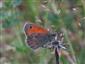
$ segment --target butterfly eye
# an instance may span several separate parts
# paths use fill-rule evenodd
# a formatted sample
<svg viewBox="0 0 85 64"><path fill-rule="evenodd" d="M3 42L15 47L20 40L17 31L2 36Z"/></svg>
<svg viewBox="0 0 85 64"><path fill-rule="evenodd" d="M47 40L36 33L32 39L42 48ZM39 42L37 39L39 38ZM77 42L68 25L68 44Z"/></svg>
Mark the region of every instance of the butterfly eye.
<svg viewBox="0 0 85 64"><path fill-rule="evenodd" d="M33 26L28 27L31 29L32 27Z"/></svg>

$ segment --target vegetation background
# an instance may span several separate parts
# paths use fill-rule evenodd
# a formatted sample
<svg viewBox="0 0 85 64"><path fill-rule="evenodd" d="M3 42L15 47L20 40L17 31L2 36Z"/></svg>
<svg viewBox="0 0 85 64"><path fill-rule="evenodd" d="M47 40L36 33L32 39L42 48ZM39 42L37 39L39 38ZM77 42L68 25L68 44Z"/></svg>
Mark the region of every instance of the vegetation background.
<svg viewBox="0 0 85 64"><path fill-rule="evenodd" d="M43 48L39 49L39 51L35 52L29 47L26 46L25 41L25 36L23 30L23 26L25 22L29 22L29 21L33 23L38 24L48 29L48 28L53 30L54 31L58 31L62 30L64 34L65 42L66 45L68 45L67 49L61 51L60 60L60 64L85 64L85 0L0 0L0 64L55 64L55 56L56 55L52 54L52 50L47 49Z"/></svg>

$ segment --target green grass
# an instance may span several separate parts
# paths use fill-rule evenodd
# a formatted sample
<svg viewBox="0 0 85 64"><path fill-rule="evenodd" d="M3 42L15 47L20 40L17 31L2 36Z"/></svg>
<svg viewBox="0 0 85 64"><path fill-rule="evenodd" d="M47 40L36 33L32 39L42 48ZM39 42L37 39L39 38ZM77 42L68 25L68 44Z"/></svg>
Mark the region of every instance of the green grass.
<svg viewBox="0 0 85 64"><path fill-rule="evenodd" d="M1 48L0 51L1 56L0 61L3 57L7 59L1 62L4 64L8 62L7 61L11 64L55 64L55 56L56 55L52 54L52 50L47 49L45 48L41 48L36 52L33 51L30 47L25 44L25 35L23 29L24 23L29 21L33 23L38 24L48 29L49 28L53 31L63 31L65 39L65 44L68 45L67 49L65 51L61 51L63 52L60 57L60 63L63 64L73 64L73 61L71 60L74 60L75 64L85 64L85 56L84 58L85 50L85 16L85 7L84 0L71 0L75 3L71 4L70 5L69 0L60 0L56 1L52 0L19 0L21 1L16 0L14 1L17 1L13 3L10 2L15 0L8 0L4 0L4 3L3 3L5 6L1 8L0 9L0 28L0 47ZM74 8L78 10L73 10L69 8L73 5L74 5ZM7 47L3 47L3 45L9 45L10 47L10 49ZM2 48L5 52L3 52L1 50ZM10 13L9 15L7 14ZM6 48L8 49L7 51ZM14 6L16 7L13 7ZM15 49L12 49L13 48Z"/></svg>

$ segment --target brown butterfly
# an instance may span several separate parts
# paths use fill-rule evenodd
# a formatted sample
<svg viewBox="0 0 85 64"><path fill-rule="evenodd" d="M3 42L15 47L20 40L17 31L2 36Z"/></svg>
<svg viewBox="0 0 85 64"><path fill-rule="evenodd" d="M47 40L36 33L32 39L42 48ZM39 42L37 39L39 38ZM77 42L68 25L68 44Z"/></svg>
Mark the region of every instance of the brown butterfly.
<svg viewBox="0 0 85 64"><path fill-rule="evenodd" d="M24 27L24 31L26 36L26 41L27 45L29 45L32 49L36 49L40 47L47 47L48 45L48 48L50 44L50 47L54 47L54 48L58 46L58 47L62 47L63 46L59 43L63 41L62 40L63 34L59 33L61 34L54 32L56 33L51 33L46 29L42 27L35 24L29 23L25 23Z"/></svg>

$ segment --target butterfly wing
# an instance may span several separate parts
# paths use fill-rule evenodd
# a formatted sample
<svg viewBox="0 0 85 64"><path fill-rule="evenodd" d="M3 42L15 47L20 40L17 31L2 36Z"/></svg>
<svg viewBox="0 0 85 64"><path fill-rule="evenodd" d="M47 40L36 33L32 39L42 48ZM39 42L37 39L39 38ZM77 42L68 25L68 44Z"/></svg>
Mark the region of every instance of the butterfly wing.
<svg viewBox="0 0 85 64"><path fill-rule="evenodd" d="M31 38L27 37L26 41L27 45L29 45L32 49L36 49L40 47L40 44L37 39L33 38L35 37Z"/></svg>
<svg viewBox="0 0 85 64"><path fill-rule="evenodd" d="M29 45L31 48L36 49L43 46L48 40L49 42L48 38L48 34L49 32L45 29L39 26L32 24L30 24L26 23L24 27L24 29L26 37L26 41L27 45Z"/></svg>

